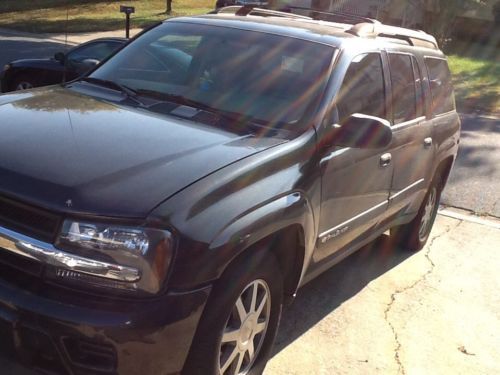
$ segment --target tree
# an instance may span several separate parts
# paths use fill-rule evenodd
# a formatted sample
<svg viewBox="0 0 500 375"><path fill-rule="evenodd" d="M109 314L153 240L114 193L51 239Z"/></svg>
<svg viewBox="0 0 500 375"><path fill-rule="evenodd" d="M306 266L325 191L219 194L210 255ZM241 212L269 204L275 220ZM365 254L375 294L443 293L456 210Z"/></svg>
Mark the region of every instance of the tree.
<svg viewBox="0 0 500 375"><path fill-rule="evenodd" d="M172 11L172 0L166 0L166 14L170 15Z"/></svg>
<svg viewBox="0 0 500 375"><path fill-rule="evenodd" d="M492 12L494 17L495 23L496 25L500 25L500 1L499 1L495 3L492 8Z"/></svg>
<svg viewBox="0 0 500 375"><path fill-rule="evenodd" d="M450 38L454 29L458 17L474 7L485 5L486 0L420 0L425 11L424 24L423 26L425 31L435 36L440 46L444 46Z"/></svg>

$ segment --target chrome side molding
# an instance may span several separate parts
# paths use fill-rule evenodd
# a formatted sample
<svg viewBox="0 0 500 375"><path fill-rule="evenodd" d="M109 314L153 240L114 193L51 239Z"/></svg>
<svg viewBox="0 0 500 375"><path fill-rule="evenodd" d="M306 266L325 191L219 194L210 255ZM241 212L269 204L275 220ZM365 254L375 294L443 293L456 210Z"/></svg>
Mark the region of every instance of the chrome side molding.
<svg viewBox="0 0 500 375"><path fill-rule="evenodd" d="M83 257L59 250L51 244L41 241L32 238L0 226L0 251L8 251L33 260L72 271L103 278L126 282L135 282L141 279L140 271L134 268L95 260Z"/></svg>

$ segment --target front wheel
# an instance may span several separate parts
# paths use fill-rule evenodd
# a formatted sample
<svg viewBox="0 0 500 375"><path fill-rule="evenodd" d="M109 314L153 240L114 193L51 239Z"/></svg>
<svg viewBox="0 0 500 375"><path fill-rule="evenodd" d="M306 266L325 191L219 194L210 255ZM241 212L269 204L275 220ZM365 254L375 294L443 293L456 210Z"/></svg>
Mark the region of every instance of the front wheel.
<svg viewBox="0 0 500 375"><path fill-rule="evenodd" d="M278 327L282 309L283 294L282 277L277 263L272 254L266 252L260 256L247 258L232 266L217 282L203 314L188 357L183 373L187 374L220 375L256 375L262 373L269 357Z"/></svg>
<svg viewBox="0 0 500 375"><path fill-rule="evenodd" d="M424 247L428 239L436 217L439 205L442 187L439 178L435 178L430 187L415 218L408 224L396 227L391 229L391 236L396 244L406 249L413 251L418 251Z"/></svg>

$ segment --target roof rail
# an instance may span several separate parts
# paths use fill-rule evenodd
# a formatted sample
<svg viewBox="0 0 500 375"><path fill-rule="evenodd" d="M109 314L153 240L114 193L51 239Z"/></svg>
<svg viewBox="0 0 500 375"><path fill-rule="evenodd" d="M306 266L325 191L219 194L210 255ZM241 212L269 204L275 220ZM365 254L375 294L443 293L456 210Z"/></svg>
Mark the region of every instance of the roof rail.
<svg viewBox="0 0 500 375"><path fill-rule="evenodd" d="M255 6L249 5L245 5L241 6L229 6L217 9L209 13L212 14L222 14L226 13L229 14L233 14L237 16L246 16L250 15L268 17L278 17L298 19L313 19L310 17L284 12L267 9L259 8Z"/></svg>
<svg viewBox="0 0 500 375"><path fill-rule="evenodd" d="M332 22L337 22L351 24L356 24L361 22L370 23L380 23L377 20L370 18L346 12L331 12L316 10L316 9L297 6L288 5L283 8L283 12L291 12L294 10L299 10L308 11L312 19L316 20L320 20Z"/></svg>
<svg viewBox="0 0 500 375"><path fill-rule="evenodd" d="M399 39L402 40L406 40L410 45L430 48L435 49L439 49L437 41L433 36L422 31L418 31L404 28L386 25L379 23L374 24L370 23L359 23L354 25L348 30L346 32L360 37L373 38L379 37Z"/></svg>

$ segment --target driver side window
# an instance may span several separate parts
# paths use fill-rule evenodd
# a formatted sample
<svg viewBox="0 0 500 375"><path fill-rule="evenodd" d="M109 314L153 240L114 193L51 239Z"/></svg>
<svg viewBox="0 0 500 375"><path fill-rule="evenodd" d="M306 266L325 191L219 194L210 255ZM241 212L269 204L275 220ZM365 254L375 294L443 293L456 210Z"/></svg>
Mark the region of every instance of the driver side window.
<svg viewBox="0 0 500 375"><path fill-rule="evenodd" d="M118 48L121 44L113 42L96 42L98 43L93 43L77 48L69 53L67 59L69 63L79 64L80 63L87 59L91 59L101 61L107 57Z"/></svg>
<svg viewBox="0 0 500 375"><path fill-rule="evenodd" d="M356 56L352 61L346 73L338 96L337 103L338 118L341 125L351 114L358 113L386 119L386 110L385 89L382 62L381 57L379 53L367 53Z"/></svg>

